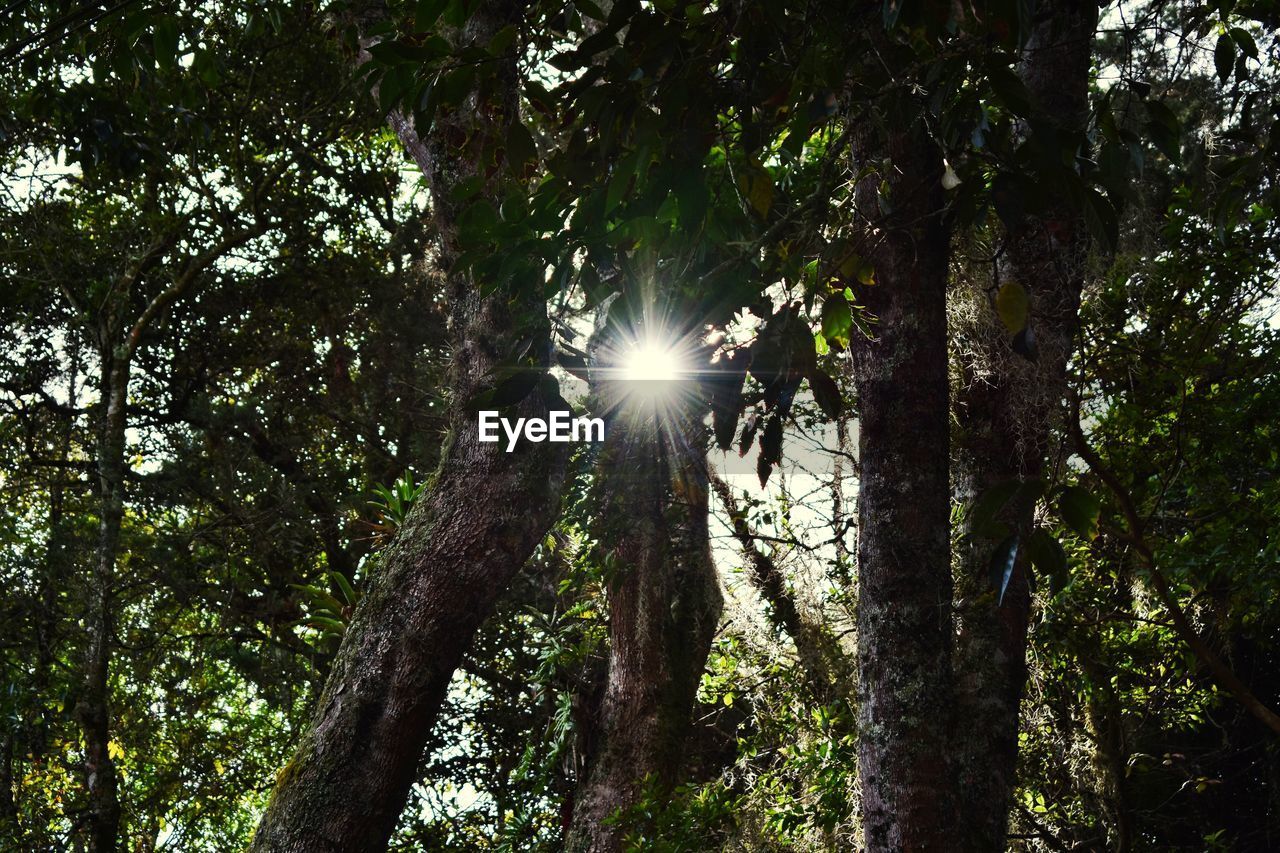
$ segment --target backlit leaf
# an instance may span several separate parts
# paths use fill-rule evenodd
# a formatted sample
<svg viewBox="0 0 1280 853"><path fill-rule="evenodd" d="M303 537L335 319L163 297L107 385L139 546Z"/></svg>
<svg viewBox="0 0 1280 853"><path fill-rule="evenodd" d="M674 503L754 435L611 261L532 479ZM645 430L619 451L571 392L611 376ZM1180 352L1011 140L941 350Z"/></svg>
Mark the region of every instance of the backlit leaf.
<svg viewBox="0 0 1280 853"><path fill-rule="evenodd" d="M999 289L996 299L996 309L1002 324L1012 333L1016 333L1026 327L1029 311L1029 301L1026 291L1021 284L1015 281L1007 281Z"/></svg>
<svg viewBox="0 0 1280 853"><path fill-rule="evenodd" d="M1019 538L1017 534L1013 534L1000 543L993 554L990 567L992 586L997 592L997 606L1001 605L1007 590L1016 561L1019 544Z"/></svg>

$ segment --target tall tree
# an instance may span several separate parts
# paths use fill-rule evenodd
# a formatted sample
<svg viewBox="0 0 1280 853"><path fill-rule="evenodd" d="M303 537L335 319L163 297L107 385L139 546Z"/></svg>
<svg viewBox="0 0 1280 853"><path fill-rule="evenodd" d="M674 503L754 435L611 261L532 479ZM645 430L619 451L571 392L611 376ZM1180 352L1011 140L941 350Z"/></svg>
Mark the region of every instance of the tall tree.
<svg viewBox="0 0 1280 853"><path fill-rule="evenodd" d="M1051 552L1058 547L1034 525L1033 513L1043 490L1041 480L1054 449L1067 392L1067 364L1074 350L1080 297L1087 270L1088 230L1080 209L1063 193L1028 215L1010 218L997 263L998 312L991 309L986 292L953 291L955 301L976 303L952 311L975 325L956 330L961 376L954 403L957 425L953 486L956 502L969 509L956 571L957 620L955 728L952 735L957 763L957 787L964 819L959 829L965 850L1003 850L1016 773L1017 744L1032 593L1032 551ZM1088 156L1090 70L1097 3L1057 0L1040 7L1017 70L1031 98L1035 117L1022 125L1022 146L1050 158L1056 150L1071 169ZM1003 499L1005 505L986 511L977 504ZM993 564L1002 575L993 585Z"/></svg>
<svg viewBox="0 0 1280 853"><path fill-rule="evenodd" d="M949 253L948 225L944 220L943 161L919 105L905 93L884 112L887 129L882 139L867 131L855 152L860 164L875 163L858 188L858 207L874 228L862 252L875 264L877 285L865 289L866 308L877 320L874 339L860 340L853 350L853 378L857 404L859 479L858 504L858 718L863 832L868 850L945 850L951 844L957 802L949 765L951 688L951 601L947 323L946 305Z"/></svg>
<svg viewBox="0 0 1280 853"><path fill-rule="evenodd" d="M677 349L698 329L649 330L640 322L629 329L605 327L593 363L596 373L595 394L608 413L609 428L599 463L599 533L606 564L609 628L606 682L587 735L590 749L581 781L575 791L566 849L586 853L610 853L624 849L636 807L647 801L659 806L687 768L685 745L691 729L695 696L721 611L721 595L708 535L708 480L705 430L700 417L705 404L694 364L690 375L662 380L628 379L624 375L629 336L668 335Z"/></svg>
<svg viewBox="0 0 1280 853"><path fill-rule="evenodd" d="M479 440L475 411L487 400L510 405L517 416L545 418L549 410L566 406L553 385L543 381L550 354L546 306L541 293L491 288L460 261L467 242L463 212L502 204L508 133L519 124L517 52L509 39L458 102L438 110L429 134L420 139L410 118L394 112L391 123L429 182L439 243L436 263L447 273L454 351L447 450L425 496L415 506L385 555L347 630L310 727L281 776L252 844L255 851L375 850L387 845L413 782L421 753L451 680L475 632L556 517L565 459L564 445L526 442L514 452ZM521 24L522 2L483 2L451 36L455 50L489 47L502 32Z"/></svg>

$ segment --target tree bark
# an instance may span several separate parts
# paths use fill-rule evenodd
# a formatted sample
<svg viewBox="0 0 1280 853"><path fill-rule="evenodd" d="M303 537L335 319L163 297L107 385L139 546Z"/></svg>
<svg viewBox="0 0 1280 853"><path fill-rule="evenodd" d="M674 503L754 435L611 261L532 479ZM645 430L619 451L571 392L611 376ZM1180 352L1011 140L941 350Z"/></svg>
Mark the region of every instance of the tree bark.
<svg viewBox="0 0 1280 853"><path fill-rule="evenodd" d="M919 118L908 125L899 118L882 145L859 153L890 158L891 166L859 186L859 207L877 229L868 239L867 255L875 265L877 284L861 291L877 321L875 341L860 341L853 349L853 372L858 406L860 478L858 512L859 748L864 844L870 850L952 850L954 797L950 774L951 636L952 585L949 540L948 380L946 302L949 232L943 221L942 156ZM875 195L881 178L888 181L892 214L885 214Z"/></svg>
<svg viewBox="0 0 1280 853"><path fill-rule="evenodd" d="M457 256L458 203L450 191L461 181L480 174L487 197L497 199L497 179L480 155L518 118L515 51L498 59L493 77L457 108L438 115L429 138L419 140L410 122L393 113L391 123L430 181L435 222L441 235L439 263L448 274L454 351L449 440L431 487L410 514L353 615L310 726L290 763L280 772L277 788L253 839L252 850L314 852L384 850L411 788L422 751L453 675L477 630L516 571L521 567L557 517L566 456L564 444L523 442L510 454L501 443L480 443L471 399L491 385L496 368L511 358L510 349L525 337L544 371L551 349L545 305L540 295L513 295L502 290L483 298L468 274L451 268ZM485 45L505 25L518 22L523 4L499 1L482 4L457 36L461 42ZM546 417L549 410L568 406L543 382L513 409L517 417Z"/></svg>
<svg viewBox="0 0 1280 853"><path fill-rule="evenodd" d="M957 443L953 473L956 501L967 508L998 484L1041 477L1052 448L1053 420L1061 414L1066 394L1066 366L1073 350L1088 247L1087 231L1081 216L1064 202L1051 202L1045 210L1010 229L999 271L1001 280L1022 284L1030 300L1029 324L1039 348L1036 361L1016 353L984 294L956 294L979 301L970 312L974 327L960 330L961 382L956 399ZM1004 851L1016 772L1019 707L1026 679L1026 651L1031 603L1031 567L1021 546L1003 598L991 585L990 563L1000 541L967 529L957 560L956 726L954 735L962 821L959 848L971 851ZM1041 115L1064 139L1078 138L1083 146L1088 117L1088 81L1097 6L1092 0L1055 0L1043 8L1018 70ZM999 516L1024 546L1033 528L1034 496L1025 492L1011 499Z"/></svg>
<svg viewBox="0 0 1280 853"><path fill-rule="evenodd" d="M105 853L116 850L121 816L116 769L110 751L110 696L109 675L112 629L112 590L124 512L124 490L127 394L129 381L129 354L112 347L112 332L104 329L100 335L102 417L98 425L96 441L98 480L98 536L89 583L89 599L85 621L86 641L83 688L73 712L84 738L84 766L86 801L84 843L90 853Z"/></svg>
<svg viewBox="0 0 1280 853"><path fill-rule="evenodd" d="M702 424L692 407L637 416L645 401L624 401L611 418L599 465L601 498L600 539L608 554L609 656L607 681L590 736L591 749L584 774L575 792L572 817L565 849L577 853L611 853L622 850L628 827L628 811L651 795L661 802L679 780L697 689L718 624L722 600L710 548L708 525L708 481Z"/></svg>

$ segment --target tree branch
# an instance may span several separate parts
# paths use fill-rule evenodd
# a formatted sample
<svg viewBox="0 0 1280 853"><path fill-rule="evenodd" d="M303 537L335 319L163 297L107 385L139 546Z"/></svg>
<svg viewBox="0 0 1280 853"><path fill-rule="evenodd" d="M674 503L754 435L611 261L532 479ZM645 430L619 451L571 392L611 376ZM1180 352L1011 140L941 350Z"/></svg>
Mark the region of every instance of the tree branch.
<svg viewBox="0 0 1280 853"><path fill-rule="evenodd" d="M755 545L756 540L764 538L752 532L727 482L712 471L707 470L710 484L729 516L735 539L748 562L749 576L752 584L770 608L770 620L776 628L790 636L795 645L802 666L816 695L827 698L834 688L840 692L842 677L838 673L844 673L843 656L834 638L820 625L813 624L803 616L794 597L787 588L784 575L776 563Z"/></svg>
<svg viewBox="0 0 1280 853"><path fill-rule="evenodd" d="M230 234L198 256L189 260L172 284L154 297L135 321L129 332L125 342L124 362L130 361L138 346L142 335L154 320L186 293L201 273L230 250L266 232L268 226L261 221L253 225ZM161 242L170 246L176 241L176 233ZM153 255L149 249L147 257Z"/></svg>

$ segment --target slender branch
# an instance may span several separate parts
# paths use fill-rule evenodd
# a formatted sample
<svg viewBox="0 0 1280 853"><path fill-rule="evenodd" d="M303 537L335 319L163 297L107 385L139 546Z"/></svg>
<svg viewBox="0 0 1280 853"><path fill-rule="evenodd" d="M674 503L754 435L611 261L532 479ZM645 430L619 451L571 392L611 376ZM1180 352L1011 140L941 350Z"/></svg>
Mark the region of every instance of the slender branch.
<svg viewBox="0 0 1280 853"><path fill-rule="evenodd" d="M227 252L267 231L267 225L261 221L253 225L228 235L204 252L189 261L171 285L156 295L139 316L131 328L125 342L124 361L129 361L135 352L143 334L153 321L189 289L200 274ZM177 240L170 240L170 245Z"/></svg>
<svg viewBox="0 0 1280 853"><path fill-rule="evenodd" d="M1052 849L1064 853L1071 850L1063 840L1056 835L1044 824L1037 819L1025 806L1019 805L1019 810L1023 819L1037 831L1033 834L1018 835L1010 834L1007 838L1014 839L1041 839Z"/></svg>
<svg viewBox="0 0 1280 853"><path fill-rule="evenodd" d="M46 46L55 38L69 34L94 23L134 2L136 0L123 0L99 12L95 6L76 9L51 23L47 28L38 31L0 51L0 62L7 63L18 58L29 47L34 45L38 47ZM6 13L19 7L22 3L14 3L5 10Z"/></svg>
<svg viewBox="0 0 1280 853"><path fill-rule="evenodd" d="M733 270L737 265L758 254L760 250L774 241L803 214L828 199L831 190L830 183L832 167L850 140L855 123L850 121L836 140L824 153L825 160L821 168L818 184L813 193L781 217L744 251L723 261L700 277L698 287L708 286L720 276Z"/></svg>

